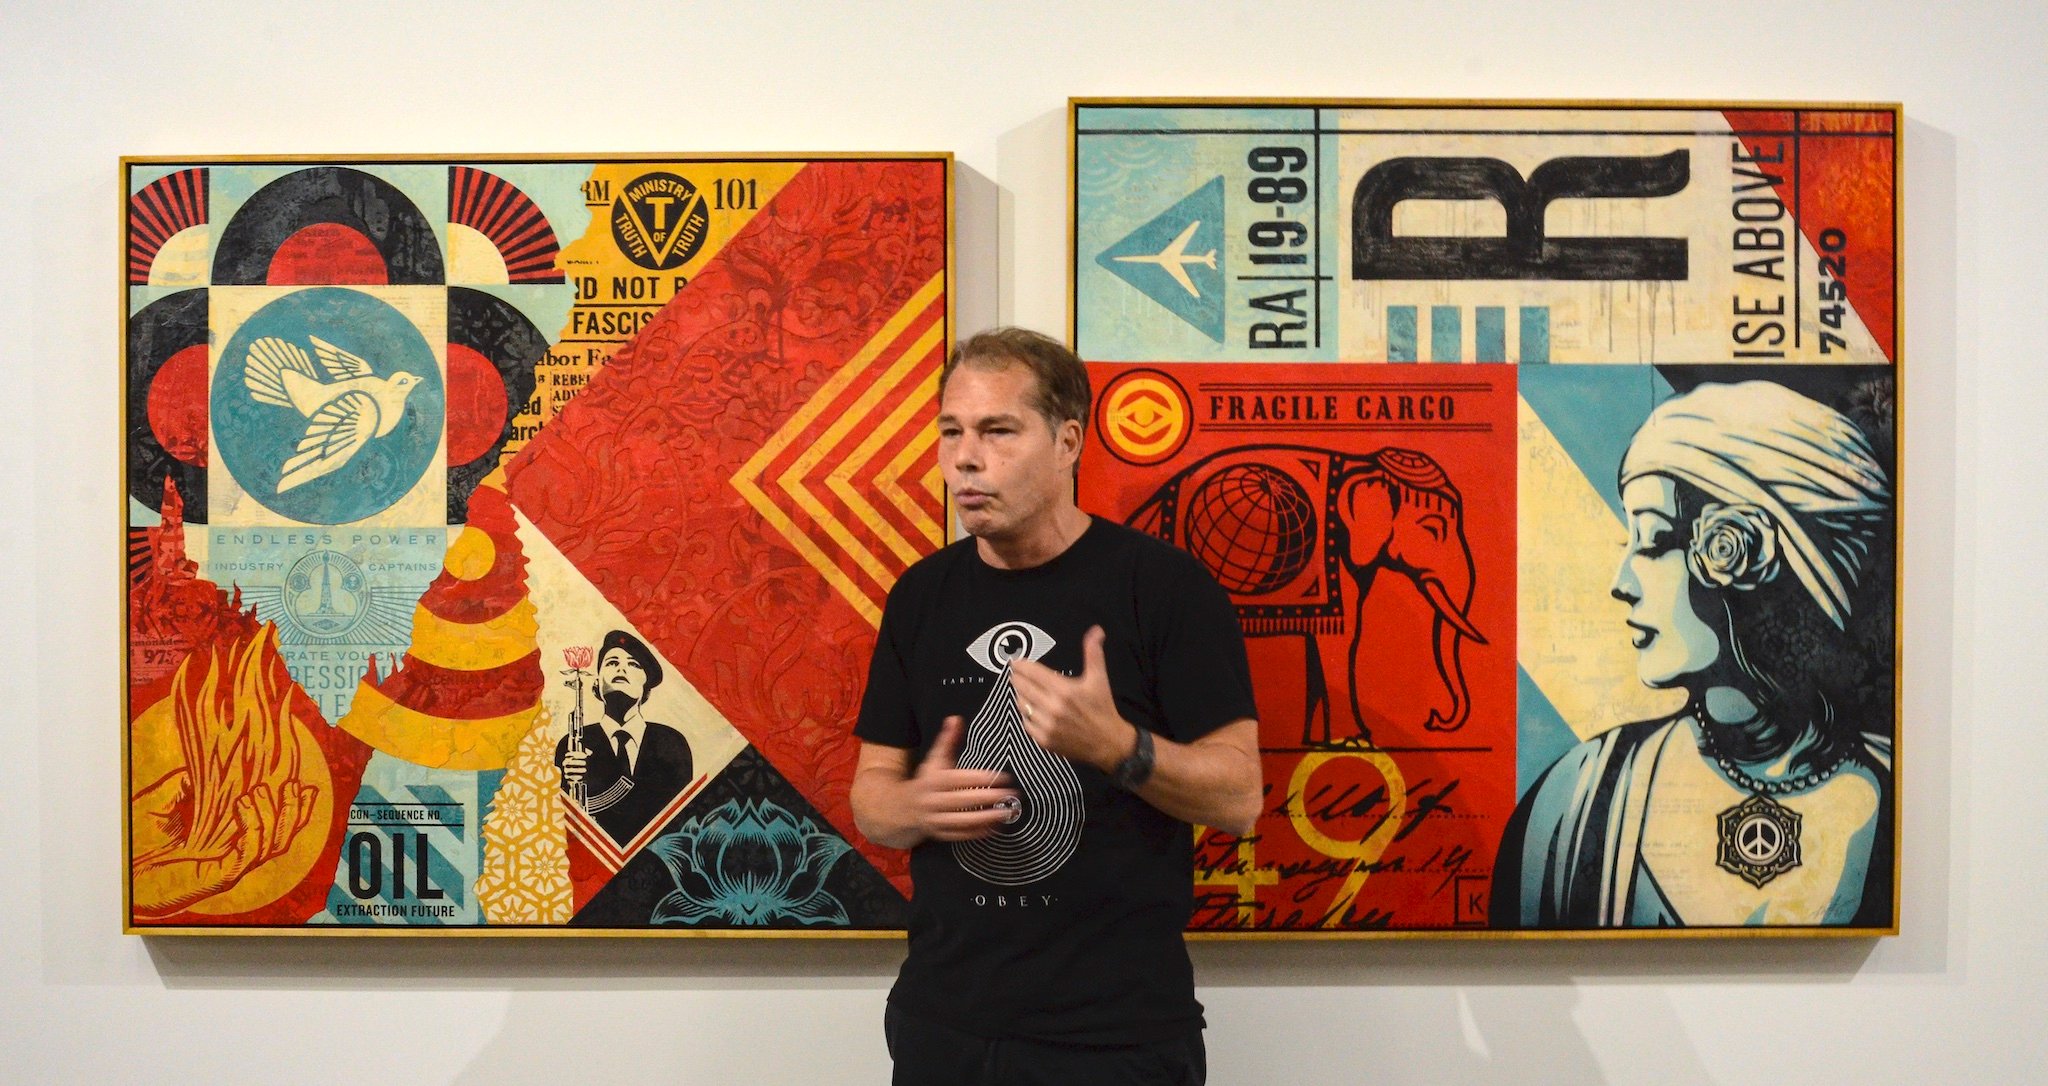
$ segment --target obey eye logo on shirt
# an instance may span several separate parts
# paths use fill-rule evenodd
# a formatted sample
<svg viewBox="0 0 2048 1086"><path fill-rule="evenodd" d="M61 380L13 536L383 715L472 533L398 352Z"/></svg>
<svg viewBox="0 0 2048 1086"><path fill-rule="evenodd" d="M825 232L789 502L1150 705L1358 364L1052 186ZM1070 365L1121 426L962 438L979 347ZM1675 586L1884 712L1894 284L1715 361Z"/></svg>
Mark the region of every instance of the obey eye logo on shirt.
<svg viewBox="0 0 2048 1086"><path fill-rule="evenodd" d="M1017 814L988 837L952 844L952 855L964 870L987 883L1012 887L1039 881L1059 870L1077 850L1085 817L1085 805L1078 777L1072 764L1038 746L1026 732L1009 670L1015 659L1040 659L1057 644L1049 634L1029 622L1007 621L990 628L968 645L967 652L976 663L1000 676L969 726L957 764L961 768L991 770L1007 774L1022 796Z"/></svg>
<svg viewBox="0 0 2048 1086"><path fill-rule="evenodd" d="M968 655L978 664L991 672L1003 673L1012 661L1022 658L1038 661L1057 645L1049 633L1028 622L1010 621L997 624L974 640L967 648Z"/></svg>

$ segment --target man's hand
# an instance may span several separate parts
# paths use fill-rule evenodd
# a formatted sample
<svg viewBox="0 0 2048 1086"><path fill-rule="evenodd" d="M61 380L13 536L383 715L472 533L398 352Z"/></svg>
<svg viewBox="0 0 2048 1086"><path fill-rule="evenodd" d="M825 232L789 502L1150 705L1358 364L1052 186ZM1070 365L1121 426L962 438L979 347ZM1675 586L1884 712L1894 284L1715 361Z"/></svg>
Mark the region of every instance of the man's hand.
<svg viewBox="0 0 2048 1086"><path fill-rule="evenodd" d="M862 745L851 797L857 825L872 841L889 847L909 848L928 840L959 841L983 838L1014 817L1020 797L1000 772L956 768L955 764L965 728L961 716L949 716L923 761L911 771L909 750L866 743Z"/></svg>
<svg viewBox="0 0 2048 1086"><path fill-rule="evenodd" d="M133 860L133 902L138 916L169 916L236 887L251 871L288 852L310 822L319 796L316 788L287 777L273 786L260 782L232 799L213 819L198 817L193 825L177 827L181 835ZM149 798L188 799L191 778L181 769L173 780L144 794ZM148 812L152 818L166 819L166 815Z"/></svg>
<svg viewBox="0 0 2048 1086"><path fill-rule="evenodd" d="M906 797L918 825L928 838L946 841L971 840L989 835L999 825L1015 816L1018 792L1002 787L1008 778L995 771L959 769L955 766L964 731L964 722L958 715L945 718L940 734L910 780L906 782Z"/></svg>
<svg viewBox="0 0 2048 1086"><path fill-rule="evenodd" d="M1135 790L1138 797L1179 820L1241 834L1253 829L1263 798L1256 720L1248 718L1227 724L1190 743L1178 743L1163 735L1154 735L1154 765L1149 779ZM1028 735L1043 748L1111 774L1136 749L1136 725L1124 719L1116 709L1105 662L1103 631L1098 625L1084 634L1082 672L1073 679L1022 657L1011 664L1011 677Z"/></svg>
<svg viewBox="0 0 2048 1086"><path fill-rule="evenodd" d="M560 766L561 775L564 784L572 787L582 782L587 773L589 754L587 749L578 745L571 745L565 751Z"/></svg>
<svg viewBox="0 0 2048 1086"><path fill-rule="evenodd" d="M1104 652L1105 632L1097 625L1084 634L1082 672L1072 679L1032 660L1020 657L1011 663L1011 678L1027 733L1041 748L1110 773L1136 748L1135 726L1121 717L1116 708L1109 681Z"/></svg>

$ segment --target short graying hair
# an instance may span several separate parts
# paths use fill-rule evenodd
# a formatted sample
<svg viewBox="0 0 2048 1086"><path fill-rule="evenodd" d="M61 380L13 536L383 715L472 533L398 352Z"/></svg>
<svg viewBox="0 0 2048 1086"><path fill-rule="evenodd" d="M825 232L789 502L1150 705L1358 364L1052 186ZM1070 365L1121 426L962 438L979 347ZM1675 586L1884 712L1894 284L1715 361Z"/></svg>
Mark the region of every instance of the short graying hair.
<svg viewBox="0 0 2048 1086"><path fill-rule="evenodd" d="M1077 355L1057 340L1038 332L1018 327L999 327L975 335L957 344L943 366L939 381L940 397L955 370L964 365L994 370L1014 364L1028 369L1036 379L1031 404L1056 431L1065 420L1077 420L1085 434L1090 418L1092 395L1086 368Z"/></svg>

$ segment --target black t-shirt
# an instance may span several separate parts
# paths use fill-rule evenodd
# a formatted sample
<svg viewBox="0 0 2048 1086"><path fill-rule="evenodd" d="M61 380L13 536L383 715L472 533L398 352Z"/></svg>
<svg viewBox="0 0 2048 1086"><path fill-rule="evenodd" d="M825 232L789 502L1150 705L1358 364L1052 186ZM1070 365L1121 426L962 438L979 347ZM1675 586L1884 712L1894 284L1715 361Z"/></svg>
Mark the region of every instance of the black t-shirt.
<svg viewBox="0 0 2048 1086"><path fill-rule="evenodd" d="M1069 676L1081 671L1083 635L1092 625L1104 627L1106 664L1118 711L1128 721L1184 744L1255 712L1244 643L1230 601L1208 572L1182 550L1098 517L1066 551L1037 568L1004 571L984 563L969 537L907 569L888 598L856 730L863 741L910 749L920 762L947 715L969 722L958 765L1007 771L1025 796L1020 817L989 838L957 844L926 842L911 853L914 894L909 953L891 997L907 1009L972 1033L1100 1044L1138 1043L1166 1037L1202 1021L1182 934L1193 906L1191 828L1114 785L1105 772L1049 754L1024 734L1006 664L1024 653Z"/></svg>

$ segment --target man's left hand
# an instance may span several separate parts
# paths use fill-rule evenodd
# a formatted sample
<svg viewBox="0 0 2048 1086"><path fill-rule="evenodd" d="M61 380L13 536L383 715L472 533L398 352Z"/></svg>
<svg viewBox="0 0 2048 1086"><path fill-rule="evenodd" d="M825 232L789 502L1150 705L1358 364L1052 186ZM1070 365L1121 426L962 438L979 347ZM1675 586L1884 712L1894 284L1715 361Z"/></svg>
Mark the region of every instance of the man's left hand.
<svg viewBox="0 0 2048 1086"><path fill-rule="evenodd" d="M1084 634L1082 673L1069 678L1035 661L1020 657L1011 663L1011 679L1027 733L1041 748L1110 772L1132 752L1136 743L1135 727L1118 714L1109 682L1104 652L1105 632L1097 625Z"/></svg>

